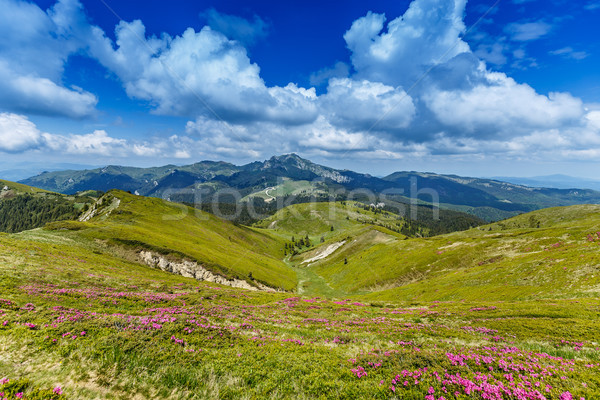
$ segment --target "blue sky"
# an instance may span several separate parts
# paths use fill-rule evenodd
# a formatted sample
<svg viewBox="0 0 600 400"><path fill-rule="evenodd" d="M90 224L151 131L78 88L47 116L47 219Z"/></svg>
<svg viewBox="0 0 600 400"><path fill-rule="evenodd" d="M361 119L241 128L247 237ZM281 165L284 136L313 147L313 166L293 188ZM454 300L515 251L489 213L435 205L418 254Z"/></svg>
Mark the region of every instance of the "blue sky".
<svg viewBox="0 0 600 400"><path fill-rule="evenodd" d="M170 163L185 164L207 159L244 163L291 151L327 165L379 174L400 170L418 170L479 176L507 175L530 176L560 173L595 178L600 154L600 20L600 0L570 1L513 0L489 1L439 0L389 1L292 1L288 2L196 1L38 1L0 0L3 11L0 20L0 171L14 169L38 170L62 167L66 163L90 165L120 164L146 166Z"/></svg>

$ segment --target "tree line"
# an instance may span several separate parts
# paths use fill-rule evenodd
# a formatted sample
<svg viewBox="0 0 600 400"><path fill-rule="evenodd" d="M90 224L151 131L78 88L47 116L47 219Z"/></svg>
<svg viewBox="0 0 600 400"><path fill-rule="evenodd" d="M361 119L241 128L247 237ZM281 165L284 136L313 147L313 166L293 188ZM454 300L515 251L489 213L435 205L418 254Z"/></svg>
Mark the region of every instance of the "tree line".
<svg viewBox="0 0 600 400"><path fill-rule="evenodd" d="M36 197L29 194L24 194L13 198L0 201L0 232L14 233L43 226L47 223L62 220L74 219L78 217L79 212L74 206L73 202L58 196L48 196Z"/></svg>

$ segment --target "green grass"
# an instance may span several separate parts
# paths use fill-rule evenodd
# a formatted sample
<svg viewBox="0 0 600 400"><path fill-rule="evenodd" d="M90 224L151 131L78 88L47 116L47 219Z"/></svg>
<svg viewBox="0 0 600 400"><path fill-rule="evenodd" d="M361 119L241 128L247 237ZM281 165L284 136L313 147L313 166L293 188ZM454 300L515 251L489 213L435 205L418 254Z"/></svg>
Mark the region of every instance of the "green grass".
<svg viewBox="0 0 600 400"><path fill-rule="evenodd" d="M308 399L422 399L432 386L440 396L440 386L427 376L417 385L396 385L396 392L390 391L395 375L425 367L474 380L474 373L489 374L488 365L500 368L497 354L492 364L453 365L446 354L489 354L489 346L500 349L518 349L520 355L509 353L511 365L519 365L534 356L536 364L556 372L540 382L553 386L548 397L556 400L564 391L591 399L600 394L598 337L600 304L597 299L543 301L389 302L358 303L305 296L295 298L285 294L252 292L209 284L148 268L126 260L87 241L40 230L13 235L0 235L0 347L0 375L16 382L27 380L26 398L34 398L34 391L61 386L67 399L237 399L241 398ZM459 399L481 397L465 394L460 387L449 386L460 391ZM359 378L352 370L362 367L368 374ZM491 375L505 383L502 370ZM527 376L528 381L537 382L541 379Z"/></svg>
<svg viewBox="0 0 600 400"><path fill-rule="evenodd" d="M56 194L56 193L34 187L14 182L3 180L0 179L0 192L4 187L8 187L12 194L27 194L25 193L32 194Z"/></svg>
<svg viewBox="0 0 600 400"><path fill-rule="evenodd" d="M423 399L431 389L439 397L462 399L482 399L478 391L467 393L459 383L440 384L433 373L474 381L484 374L489 383L510 387L510 380L530 391L536 384L548 399L557 399L568 391L575 398L600 398L600 305L596 270L600 262L600 206L582 206L545 210L463 232L416 240L353 218L389 218L336 204L340 216L331 216L328 204L295 206L262 223L263 228L243 228L181 205L112 191L97 216L86 222L64 222L17 234L0 234L0 378L10 378L14 389L21 381L27 399L61 386L67 399L318 399ZM241 276L251 270L256 278L261 266L270 283L297 290L298 294L254 292L198 281L142 266L130 254L140 247L195 260ZM327 236L324 244L309 248L292 258L283 256L282 244L291 235ZM342 240L345 244L322 261L302 263ZM403 374L420 374L406 382Z"/></svg>
<svg viewBox="0 0 600 400"><path fill-rule="evenodd" d="M213 215L189 207L155 198L148 198L136 196L120 191L111 191L106 198L106 204L110 204L115 199L119 199L119 206L108 213L98 215L88 222L62 222L49 225L47 229L53 230L59 234L75 239L83 238L94 241L100 241L110 246L121 246L135 251L146 249L177 259L187 259L201 263L206 269L230 278L236 277L248 280L251 273L253 278L270 286L290 290L296 286L295 273L283 263L283 244L281 240L255 229L242 226L237 226L230 222L219 219ZM106 206L102 211L109 211L111 206Z"/></svg>
<svg viewBox="0 0 600 400"><path fill-rule="evenodd" d="M363 232L351 232L349 240L329 257L311 264L311 269L333 288L348 293L372 291L368 299L397 300L439 300L522 299L596 296L600 290L600 257L598 251L600 241L596 234L600 229L600 207L590 205L541 210L497 223L465 231L429 238L404 238L388 235L386 239L372 240L374 233L368 229ZM315 251L297 256L291 261L297 264L313 256ZM593 234L596 239L589 241L588 234ZM328 240L323 246L341 238Z"/></svg>
<svg viewBox="0 0 600 400"><path fill-rule="evenodd" d="M366 225L381 225L396 229L400 229L405 224L405 220L397 215L384 211L377 213L363 209L364 204L356 202L321 202L297 204L289 206L280 210L275 214L255 224L256 227L267 229L282 238L289 240L293 235L297 238L308 235L313 243L319 243L322 236L325 240L346 235Z"/></svg>
<svg viewBox="0 0 600 400"><path fill-rule="evenodd" d="M246 201L252 198L257 197L270 202L274 198L279 197L283 197L291 195L306 195L326 193L326 187L324 188L317 183L304 180L297 181L287 178L282 178L283 182L280 184L272 187L272 189L268 191L268 196L264 189L250 194L241 199L242 201Z"/></svg>

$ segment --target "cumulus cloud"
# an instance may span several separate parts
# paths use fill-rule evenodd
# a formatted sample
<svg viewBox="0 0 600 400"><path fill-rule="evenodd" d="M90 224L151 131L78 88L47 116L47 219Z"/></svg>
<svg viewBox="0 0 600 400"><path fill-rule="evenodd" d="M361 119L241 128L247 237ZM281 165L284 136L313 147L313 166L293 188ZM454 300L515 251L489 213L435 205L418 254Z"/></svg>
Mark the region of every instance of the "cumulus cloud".
<svg viewBox="0 0 600 400"><path fill-rule="evenodd" d="M46 133L43 134L47 147L52 150L70 154L85 154L107 156L124 156L128 152L126 147L128 143L123 139L118 139L110 137L105 130L97 130L92 133L80 135L70 135L66 136Z"/></svg>
<svg viewBox="0 0 600 400"><path fill-rule="evenodd" d="M314 102L314 89L301 90L292 84L285 87L267 87L260 76L259 66L251 62L244 47L238 42L229 39L221 33L204 26L198 33L190 27L180 36L172 37L164 33L160 38L146 37L144 24L138 20L131 22L120 22L115 31L116 47L99 28L94 30L94 39L90 45L91 52L101 63L118 76L130 97L146 100L155 106L155 112L161 114L193 117L202 116L229 122L273 121L286 125L308 123L316 118L317 112Z"/></svg>
<svg viewBox="0 0 600 400"><path fill-rule="evenodd" d="M0 7L4 10L0 14L0 35L3 39L0 43L0 107L7 110L47 115L60 115L75 118L85 117L93 114L97 100L96 96L79 88L70 88L62 85L61 78L66 61L70 55L80 50L84 45L82 31L87 25L79 2L75 0L60 0L52 7L46 11L31 3L14 0L0 0Z"/></svg>
<svg viewBox="0 0 600 400"><path fill-rule="evenodd" d="M46 150L55 151L65 154L90 154L107 156L126 153L128 145L125 140L112 138L102 129L89 134L79 135L64 135L52 134L40 131L35 124L26 117L22 115L10 113L0 113L0 151L7 152L22 152L28 150Z"/></svg>
<svg viewBox="0 0 600 400"><path fill-rule="evenodd" d="M426 97L428 105L442 123L452 126L457 126L471 133L479 132L479 136L483 136L487 133L505 136L512 136L522 134L531 129L548 128L582 120L584 112L582 101L566 93L551 93L547 96L537 94L534 89L527 85L517 83L502 73L485 72L486 82L464 91L435 91Z"/></svg>
<svg viewBox="0 0 600 400"><path fill-rule="evenodd" d="M300 149L309 153L330 154L352 152L365 158L367 154L386 154L393 159L409 154L417 155L500 154L517 157L534 153L571 149L564 154L579 154L582 140L575 137L585 137L588 144L594 143L600 134L596 128L597 115L587 112L581 100L567 93L540 94L528 85L517 82L505 74L490 70L485 61L495 59L496 64L506 63L503 45L479 49L475 54L462 39L465 29L463 21L465 0L414 0L404 15L387 22L385 15L370 12L355 21L344 36L351 55L353 74L347 68L339 68L340 72L324 69L313 76L315 85L328 78L327 90L320 96L309 96L319 107L319 116L312 121L286 128L284 135L274 120L265 120L247 124L234 122L226 128L203 117L188 123L188 134L201 136L200 142L226 154L251 154L250 148L264 154L272 149L271 142L281 143L281 151ZM514 24L507 29L514 41L534 40L548 33L552 27L541 22ZM519 59L527 61L524 52Z"/></svg>
<svg viewBox="0 0 600 400"><path fill-rule="evenodd" d="M251 60L245 47L267 34L268 26L259 16L247 20L208 9L203 15L209 25L197 30L190 28L178 35L149 36L142 21L120 22L115 28L114 41L101 28L90 25L78 0L60 0L46 12L33 4L15 0L0 0L6 11L0 17L0 34L13 40L0 43L0 107L13 112L64 116L79 118L93 114L97 99L91 92L62 84L63 69L69 56L75 53L95 58L118 79L129 97L146 101L157 114L185 117L189 121L180 135L134 141L114 137L102 130L78 135L43 133L23 115L6 113L0 118L0 152L16 152L38 149L75 154L92 154L102 156L192 158L207 154L229 157L250 157L301 150L309 154L341 154L353 151L357 156L399 158L408 155L503 154L513 156L535 153L546 154L552 151L571 156L591 156L600 144L600 116L569 93L542 94L502 73L494 72L490 66L507 64L508 41L520 42L512 57L520 65L533 62L523 50L527 42L547 36L553 27L543 21L523 21L507 26L503 43L484 43L473 51L463 39L467 29L463 22L466 0L413 0L404 15L388 20L385 15L370 12L353 22L344 35L352 66L341 62L311 74L311 84L325 89L322 94L294 83L270 87L261 76L259 66ZM557 56L581 58L585 55L568 47L552 51Z"/></svg>
<svg viewBox="0 0 600 400"><path fill-rule="evenodd" d="M222 33L229 38L237 40L246 45L252 45L257 41L267 36L269 29L269 24L255 14L251 21L237 16L221 13L213 8L211 8L200 14L200 17L206 20L207 25L214 30Z"/></svg>
<svg viewBox="0 0 600 400"><path fill-rule="evenodd" d="M189 138L174 135L166 140L158 138L148 141L133 141L112 137L104 130L96 130L91 133L81 134L62 134L43 132L31 121L25 116L12 113L0 113L0 153L19 153L28 152L56 154L63 156L99 156L107 158L120 157L124 158L134 156L150 158L165 157L185 159L191 157L189 149L193 149L196 143Z"/></svg>
<svg viewBox="0 0 600 400"><path fill-rule="evenodd" d="M566 93L539 94L530 86L518 83L507 75L490 70L482 58L492 59L498 65L506 62L503 45L480 48L474 53L462 39L465 29L463 21L465 2L458 0L414 0L404 15L386 23L385 15L370 13L355 21L344 37L348 47L352 52L351 59L357 76L365 79L372 85L376 82L406 91L414 108L406 125L385 126L384 133L388 138L401 143L429 143L430 150L440 152L439 143L447 143L447 151L460 153L475 152L482 148L478 142L507 140L535 132L544 132L551 128L563 129L581 129L584 113L584 106L581 100ZM513 24L507 28L513 40L523 41L538 38L548 33L552 26L539 21ZM363 109L353 102L357 95L352 93L345 102L353 106L340 107L340 110L353 110L355 120L361 117ZM340 89L335 85L330 85L329 92L323 96L324 100ZM331 121L339 125L339 115L332 113ZM368 111L370 103L365 103Z"/></svg>
<svg viewBox="0 0 600 400"><path fill-rule="evenodd" d="M360 81L346 78L342 79L331 79L325 95L321 96L320 102L324 110L328 112L328 119L334 125L354 131L379 131L384 130L391 131L408 127L415 114L415 107L411 98L403 89L365 80Z"/></svg>
<svg viewBox="0 0 600 400"><path fill-rule="evenodd" d="M0 152L19 152L33 148L37 148L43 141L41 133L33 122L30 121L24 116L11 113L0 113Z"/></svg>
<svg viewBox="0 0 600 400"><path fill-rule="evenodd" d="M466 0L414 0L404 15L391 21L384 27L386 18L383 14L369 13L355 21L343 37L352 53L351 59L359 77L388 84L401 85L407 87L414 83L429 67L443 63L459 54L470 51L469 46L460 37L465 30L463 19Z"/></svg>

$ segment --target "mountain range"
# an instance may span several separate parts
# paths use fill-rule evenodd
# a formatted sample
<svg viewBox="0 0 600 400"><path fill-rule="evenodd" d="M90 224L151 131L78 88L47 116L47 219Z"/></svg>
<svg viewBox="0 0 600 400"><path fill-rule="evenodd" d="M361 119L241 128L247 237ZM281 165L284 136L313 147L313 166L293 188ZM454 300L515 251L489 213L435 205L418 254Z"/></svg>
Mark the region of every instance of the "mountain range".
<svg viewBox="0 0 600 400"><path fill-rule="evenodd" d="M188 202L195 202L201 194L206 201L216 194L234 191L239 194L238 202L258 197L268 202L276 197L293 196L326 196L336 192L337 197L351 196L365 190L376 195L376 201L384 200L408 203L413 199L424 205L431 205L439 202L441 208L465 212L489 221L498 220L542 208L600 202L600 192L588 189L563 189L532 187L493 179L486 179L410 171L396 172L381 178L348 170L340 170L317 164L293 154L272 157L268 160L239 166L226 162L204 161L184 166L168 165L160 167L144 168L114 166L85 170L70 170L46 172L19 182L59 193L72 194L87 190L101 190L120 189L140 195L169 199L172 195L183 195Z"/></svg>

